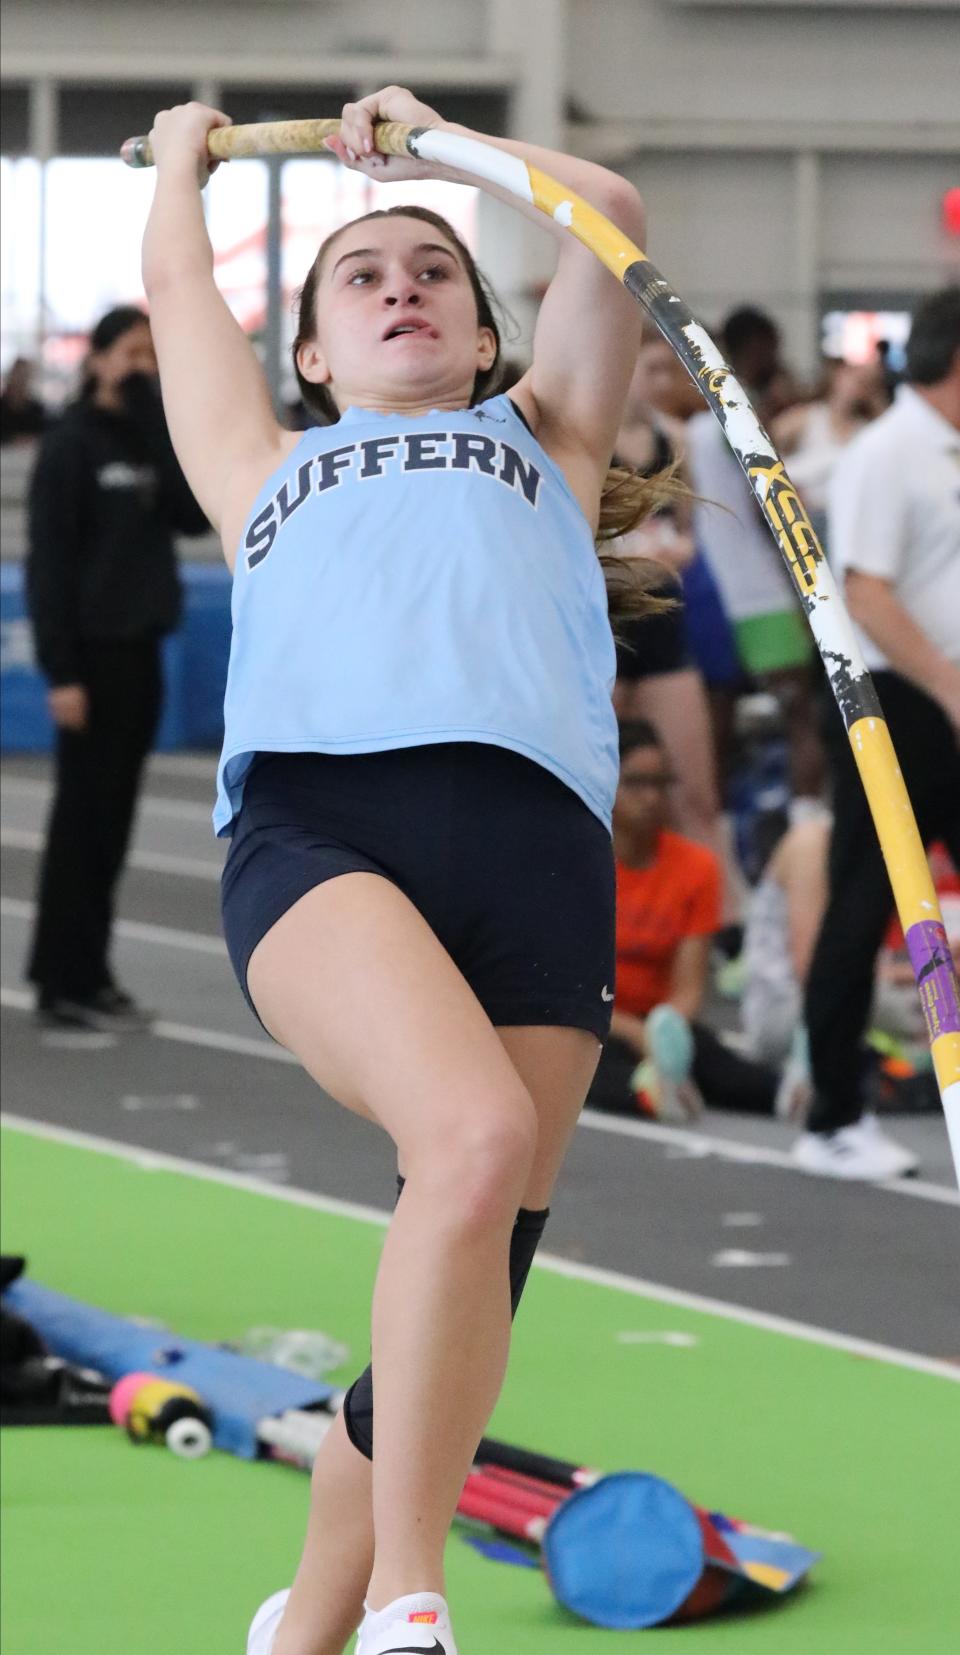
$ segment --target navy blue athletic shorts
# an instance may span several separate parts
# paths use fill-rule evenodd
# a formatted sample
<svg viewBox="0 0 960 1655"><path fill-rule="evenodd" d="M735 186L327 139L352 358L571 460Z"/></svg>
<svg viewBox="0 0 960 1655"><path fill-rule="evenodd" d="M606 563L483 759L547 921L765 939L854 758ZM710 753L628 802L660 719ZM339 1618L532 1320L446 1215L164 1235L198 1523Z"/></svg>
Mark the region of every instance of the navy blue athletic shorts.
<svg viewBox="0 0 960 1655"><path fill-rule="evenodd" d="M481 743L449 743L354 755L260 753L251 767L222 880L223 923L230 958L248 1003L247 970L252 951L280 917L310 889L345 872L368 871L387 878L406 894L434 931L495 1025L552 1025L584 1028L604 1041L609 1030L615 975L615 880L611 838L603 824L573 791L540 765L506 749Z"/></svg>

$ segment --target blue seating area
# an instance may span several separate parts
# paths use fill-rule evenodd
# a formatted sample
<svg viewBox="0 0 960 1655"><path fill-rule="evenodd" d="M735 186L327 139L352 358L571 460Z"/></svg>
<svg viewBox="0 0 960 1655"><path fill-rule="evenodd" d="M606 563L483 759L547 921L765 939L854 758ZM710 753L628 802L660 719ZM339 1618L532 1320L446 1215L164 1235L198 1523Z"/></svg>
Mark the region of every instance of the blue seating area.
<svg viewBox="0 0 960 1655"><path fill-rule="evenodd" d="M217 748L222 738L222 705L229 653L231 577L225 566L201 562L182 562L181 569L185 593L184 616L179 630L166 639L164 650L166 685L164 710L156 746L164 751L186 748ZM31 631L25 604L22 563L4 563L0 568L0 749L4 752L46 752L53 746L53 727L46 709L46 686L34 660Z"/></svg>

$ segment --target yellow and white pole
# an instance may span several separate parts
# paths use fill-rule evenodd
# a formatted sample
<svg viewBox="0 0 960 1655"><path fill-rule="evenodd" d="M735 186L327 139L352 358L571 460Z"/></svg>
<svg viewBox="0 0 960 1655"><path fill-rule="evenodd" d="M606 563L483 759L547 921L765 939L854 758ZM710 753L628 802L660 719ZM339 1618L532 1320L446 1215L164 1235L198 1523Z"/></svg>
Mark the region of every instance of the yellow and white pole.
<svg viewBox="0 0 960 1655"><path fill-rule="evenodd" d="M756 498L797 589L846 728L880 842L920 996L939 1090L945 1111L956 1173L960 1184L960 991L923 845L877 694L854 636L852 625L810 519L750 401L708 334L644 253L597 210L535 167L486 143L438 130L382 122L375 127L375 144L380 153L412 156L455 167L466 174L493 182L548 216L587 246L638 300L677 353L716 416ZM215 128L208 134L211 159L318 152L339 130L339 120L313 120ZM149 138L134 138L120 151L130 166L152 165Z"/></svg>

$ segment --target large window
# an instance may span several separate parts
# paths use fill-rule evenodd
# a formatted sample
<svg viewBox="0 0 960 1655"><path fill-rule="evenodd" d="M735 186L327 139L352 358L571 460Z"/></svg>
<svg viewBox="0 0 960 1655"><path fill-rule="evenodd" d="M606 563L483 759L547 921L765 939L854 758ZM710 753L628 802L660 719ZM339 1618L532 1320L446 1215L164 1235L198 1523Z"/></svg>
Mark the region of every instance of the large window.
<svg viewBox="0 0 960 1655"><path fill-rule="evenodd" d="M41 167L35 160L0 158L0 361L4 370L16 355L30 353L36 343L39 322L41 235Z"/></svg>
<svg viewBox="0 0 960 1655"><path fill-rule="evenodd" d="M59 158L46 167L45 202L43 365L46 392L58 401L71 390L90 326L114 304L142 301L139 251L151 194L144 180L115 159Z"/></svg>
<svg viewBox="0 0 960 1655"><path fill-rule="evenodd" d="M112 304L145 302L140 273L140 246L153 192L153 175L130 170L116 158L57 158L43 168L32 159L0 160L3 223L0 364L5 369L16 354L40 355L42 390L49 402L60 402L73 391L90 327ZM293 333L293 299L323 239L340 224L375 207L409 201L431 207L448 217L470 246L475 244L476 192L472 188L429 182L386 187L319 158L282 162L282 299L289 343ZM204 195L218 285L241 326L257 341L266 321L268 166L261 160L246 160L221 167Z"/></svg>
<svg viewBox="0 0 960 1655"><path fill-rule="evenodd" d="M232 312L246 332L257 336L263 326L266 310L266 230L268 206L267 168L264 162L250 159L221 166L205 192L207 224L214 251L214 272L217 283Z"/></svg>

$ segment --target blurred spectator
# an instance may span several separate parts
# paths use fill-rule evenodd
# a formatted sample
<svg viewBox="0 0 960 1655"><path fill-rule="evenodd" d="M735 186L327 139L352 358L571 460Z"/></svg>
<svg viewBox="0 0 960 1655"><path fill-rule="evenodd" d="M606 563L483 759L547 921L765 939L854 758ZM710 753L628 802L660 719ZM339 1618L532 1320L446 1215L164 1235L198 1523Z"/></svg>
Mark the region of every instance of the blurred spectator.
<svg viewBox="0 0 960 1655"><path fill-rule="evenodd" d="M819 537L825 539L828 487L841 451L864 426L884 412L890 401L881 364L856 364L834 359L827 361L826 397L789 408L775 419L771 430L776 447L787 460L790 478L799 491Z"/></svg>
<svg viewBox="0 0 960 1655"><path fill-rule="evenodd" d="M893 364L893 347L890 340L882 338L877 340L876 345L877 355L888 399L892 400L897 388L902 381L902 376Z"/></svg>
<svg viewBox="0 0 960 1655"><path fill-rule="evenodd" d="M660 643L640 626L618 653L617 709L620 716L647 718L655 724L667 745L678 780L675 800L679 828L715 851L723 866L723 925L736 926L740 920L745 889L735 855L730 819L721 813L717 736L727 714L726 702L741 675L732 630L707 562L693 539L692 502L683 502L661 543L659 556L680 578L683 608L674 621L673 656L664 663L667 626L660 625ZM627 463L644 470L672 462L687 481L685 420L705 408L704 399L672 348L657 330L648 326L642 340L617 445ZM654 543L644 548L633 535L629 543L655 557L659 554ZM640 527L651 533L660 518Z"/></svg>
<svg viewBox="0 0 960 1655"><path fill-rule="evenodd" d="M9 369L0 399L0 441L2 445L30 440L42 435L49 422L49 416L42 402L32 394L34 366L27 358L17 357Z"/></svg>
<svg viewBox="0 0 960 1655"><path fill-rule="evenodd" d="M43 439L30 485L27 590L39 664L50 685L48 702L57 731L55 792L40 873L37 917L28 973L36 987L38 1015L45 1024L101 1028L142 1024L144 1016L113 980L109 959L114 889L126 854L143 763L153 741L161 706L161 638L178 623L181 599L172 532L201 534L208 527L176 463L164 420L148 318L136 307L120 307L106 314L93 331L81 395Z"/></svg>
<svg viewBox="0 0 960 1655"><path fill-rule="evenodd" d="M703 1099L717 1107L772 1114L777 1098L779 1079L776 1069L747 1060L728 1047L700 1020L707 984L711 939L720 921L720 864L706 848L667 829L667 797L672 779L665 751L652 725L638 720L620 727L621 770L613 821L617 877L617 973L612 1025L589 1100L597 1108L623 1112L642 1108L665 1119L685 1119L697 1114Z"/></svg>
<svg viewBox="0 0 960 1655"><path fill-rule="evenodd" d="M708 702L700 674L691 660L686 637L683 601L672 610L619 625L615 706L620 719L649 719L656 727L667 748L676 782L674 802L678 824L686 834L720 853L719 800ZM644 361L635 373L617 442L616 460L647 476L674 466L682 476L682 460L677 450L683 428L649 408L642 394L648 366ZM690 501L680 495L611 547L620 557L644 556L661 563L664 569L663 592L682 598L681 577L694 556Z"/></svg>
<svg viewBox="0 0 960 1655"><path fill-rule="evenodd" d="M829 532L832 552L879 696L924 843L942 838L956 867L960 861L960 286L930 296L917 308L907 348L907 379L891 409L853 440L840 459L830 489ZM840 715L830 707L827 732L834 807L827 905L807 983L805 1007L815 1096L808 1129L794 1149L805 1168L847 1178L888 1179L915 1169L915 1157L881 1132L864 1109L862 1042L869 1014L875 962L892 909L890 887L869 809Z"/></svg>
<svg viewBox="0 0 960 1655"><path fill-rule="evenodd" d="M780 839L749 898L743 950L742 1026L750 1055L777 1065L806 1050L803 1010L804 993L828 895L828 859L833 819L827 810L796 824ZM899 928L893 923L878 961L870 1018L871 1033L891 1041L927 1045L918 994ZM960 905L953 894L960 884L941 871L934 872L953 955L960 958Z"/></svg>
<svg viewBox="0 0 960 1655"><path fill-rule="evenodd" d="M762 420L766 423L799 400L802 394L801 387L781 358L781 337L777 325L769 315L756 307L746 305L733 310L720 325L719 338L726 359L738 380L748 392Z"/></svg>
<svg viewBox="0 0 960 1655"><path fill-rule="evenodd" d="M826 900L827 882L827 855L831 826L827 811L796 824L780 840L750 896L745 927L743 958L742 1026L751 1055L776 1065L788 1059L803 1019L803 994Z"/></svg>
<svg viewBox="0 0 960 1655"><path fill-rule="evenodd" d="M694 531L698 547L702 550L732 626L741 675L776 696L788 743L791 792L795 799L820 797L823 766L814 710L813 644L799 599L775 541L719 425L711 413L695 416L686 427L688 463L694 495ZM722 779L727 777L731 752L732 686L727 690L717 734Z"/></svg>
<svg viewBox="0 0 960 1655"><path fill-rule="evenodd" d="M676 447L685 423L694 414L704 411L705 401L701 391L684 366L673 347L651 322L645 326L639 353L631 395L644 402L658 417L658 421L668 433Z"/></svg>

